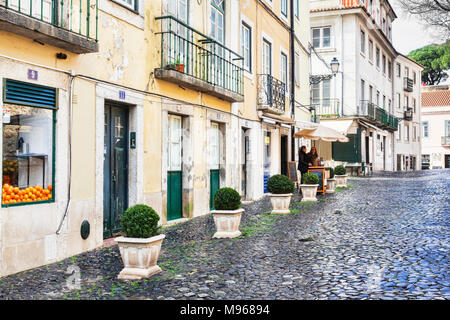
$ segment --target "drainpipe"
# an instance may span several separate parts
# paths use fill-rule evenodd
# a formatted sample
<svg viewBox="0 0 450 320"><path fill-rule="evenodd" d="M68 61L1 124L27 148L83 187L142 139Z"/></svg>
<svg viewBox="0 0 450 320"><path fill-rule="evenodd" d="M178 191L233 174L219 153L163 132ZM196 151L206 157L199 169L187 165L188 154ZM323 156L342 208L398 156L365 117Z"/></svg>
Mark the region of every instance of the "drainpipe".
<svg viewBox="0 0 450 320"><path fill-rule="evenodd" d="M65 212L56 231L56 234L60 234L62 226L64 222L66 217L67 217L70 206L71 198L71 152L72 130L72 117L73 95L73 82L76 75L72 69L70 73L69 97L68 120L68 163L68 186L67 201L66 205Z"/></svg>
<svg viewBox="0 0 450 320"><path fill-rule="evenodd" d="M295 26L294 19L294 0L290 0L290 32L289 36L290 40L289 39L290 45L290 72L291 74L290 79L291 83L290 88L290 96L291 114L291 118L294 119L294 123L291 127L291 161L295 161L295 141L294 137L295 125L295 47L294 43L295 29L294 24Z"/></svg>
<svg viewBox="0 0 450 320"><path fill-rule="evenodd" d="M341 15L341 66L342 64L341 71L341 75L342 79L341 84L341 104L342 116L344 116L344 56L344 28L343 23L344 23L343 19L343 15Z"/></svg>

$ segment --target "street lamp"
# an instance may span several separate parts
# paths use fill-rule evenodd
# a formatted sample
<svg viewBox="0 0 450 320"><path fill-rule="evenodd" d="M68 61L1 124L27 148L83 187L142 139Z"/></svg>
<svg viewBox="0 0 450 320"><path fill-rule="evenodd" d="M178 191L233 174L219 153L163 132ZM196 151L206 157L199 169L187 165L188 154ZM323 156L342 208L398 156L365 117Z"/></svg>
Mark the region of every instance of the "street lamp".
<svg viewBox="0 0 450 320"><path fill-rule="evenodd" d="M339 69L339 64L340 66L339 62L336 57L334 57L331 62L330 64L331 70L333 75L335 76Z"/></svg>
<svg viewBox="0 0 450 320"><path fill-rule="evenodd" d="M340 63L335 56L330 63L329 69L330 67L332 74L318 75L310 75L310 84L317 84L325 80L328 80L332 78L332 76L336 76L336 75L339 71L338 72Z"/></svg>

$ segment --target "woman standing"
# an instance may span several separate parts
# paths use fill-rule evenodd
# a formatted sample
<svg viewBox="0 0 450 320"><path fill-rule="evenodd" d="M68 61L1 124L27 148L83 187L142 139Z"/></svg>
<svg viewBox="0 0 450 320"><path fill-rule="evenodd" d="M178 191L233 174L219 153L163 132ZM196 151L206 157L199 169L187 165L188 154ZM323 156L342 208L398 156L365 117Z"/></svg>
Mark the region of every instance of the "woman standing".
<svg viewBox="0 0 450 320"><path fill-rule="evenodd" d="M320 164L320 160L316 147L312 147L310 153L308 155L309 159L308 161L314 166L319 166Z"/></svg>

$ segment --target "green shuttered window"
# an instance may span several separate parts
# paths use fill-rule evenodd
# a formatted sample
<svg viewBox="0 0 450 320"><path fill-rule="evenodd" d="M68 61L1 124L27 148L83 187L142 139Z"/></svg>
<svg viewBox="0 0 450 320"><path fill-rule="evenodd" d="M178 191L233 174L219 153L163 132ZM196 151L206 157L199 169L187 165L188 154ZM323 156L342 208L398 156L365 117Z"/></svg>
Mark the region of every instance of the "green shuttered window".
<svg viewBox="0 0 450 320"><path fill-rule="evenodd" d="M8 79L5 81L4 96L4 102L22 105L54 109L57 109L56 93L56 89L39 85Z"/></svg>

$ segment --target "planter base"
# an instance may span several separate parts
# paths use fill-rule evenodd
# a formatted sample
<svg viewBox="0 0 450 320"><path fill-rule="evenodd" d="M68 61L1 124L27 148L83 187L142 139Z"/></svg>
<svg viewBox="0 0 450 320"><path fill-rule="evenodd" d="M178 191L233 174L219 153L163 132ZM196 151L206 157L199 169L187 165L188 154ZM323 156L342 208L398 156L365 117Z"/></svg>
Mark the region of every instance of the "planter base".
<svg viewBox="0 0 450 320"><path fill-rule="evenodd" d="M125 268L119 273L118 278L118 279L129 280L139 280L143 278L147 278L162 271L162 269L157 265L156 265L147 269L137 268Z"/></svg>
<svg viewBox="0 0 450 320"><path fill-rule="evenodd" d="M309 201L313 201L313 202L317 201L317 198L316 197L318 184L314 185L301 184L300 186L302 193L302 197L301 202Z"/></svg>
<svg viewBox="0 0 450 320"><path fill-rule="evenodd" d="M242 233L238 230L239 231L229 232L221 231L217 231L213 236L213 238L232 238L239 237Z"/></svg>
<svg viewBox="0 0 450 320"><path fill-rule="evenodd" d="M272 209L271 214L290 214L290 210L289 207L292 194L293 193L289 194L268 194L270 198L273 210Z"/></svg>
<svg viewBox="0 0 450 320"><path fill-rule="evenodd" d="M271 214L290 214L291 211L288 209L273 209L271 212Z"/></svg>
<svg viewBox="0 0 450 320"><path fill-rule="evenodd" d="M217 232L213 236L213 238L233 238L237 237L241 235L241 233L238 229L240 224L242 214L245 210L241 208L236 210L215 210L211 212L213 216Z"/></svg>

